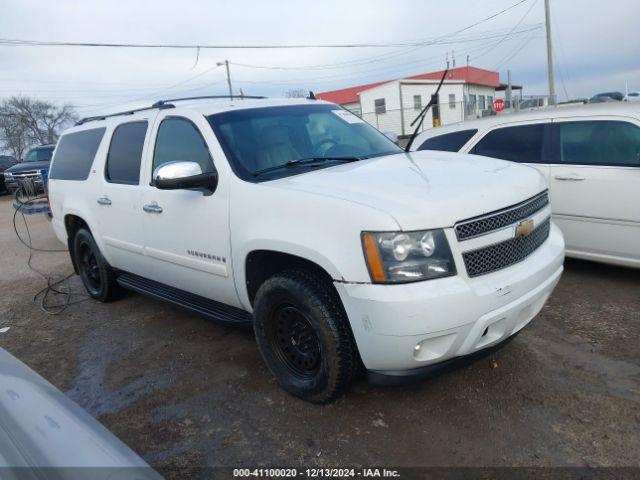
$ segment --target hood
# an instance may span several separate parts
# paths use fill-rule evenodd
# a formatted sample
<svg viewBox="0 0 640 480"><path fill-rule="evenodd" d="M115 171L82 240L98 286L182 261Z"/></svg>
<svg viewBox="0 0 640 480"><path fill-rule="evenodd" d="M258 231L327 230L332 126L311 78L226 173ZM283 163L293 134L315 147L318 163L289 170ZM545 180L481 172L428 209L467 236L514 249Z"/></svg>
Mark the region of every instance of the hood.
<svg viewBox="0 0 640 480"><path fill-rule="evenodd" d="M536 169L515 163L479 156L445 152L418 151L384 156L336 166L269 182L273 186L333 197L365 205L387 212L394 217L403 230L452 227L456 222L513 205L534 196L547 188L545 179Z"/></svg>
<svg viewBox="0 0 640 480"><path fill-rule="evenodd" d="M50 165L50 161L35 161L33 162L24 162L16 164L6 169L5 172L13 173L17 173L25 171L37 170L44 169L48 170Z"/></svg>

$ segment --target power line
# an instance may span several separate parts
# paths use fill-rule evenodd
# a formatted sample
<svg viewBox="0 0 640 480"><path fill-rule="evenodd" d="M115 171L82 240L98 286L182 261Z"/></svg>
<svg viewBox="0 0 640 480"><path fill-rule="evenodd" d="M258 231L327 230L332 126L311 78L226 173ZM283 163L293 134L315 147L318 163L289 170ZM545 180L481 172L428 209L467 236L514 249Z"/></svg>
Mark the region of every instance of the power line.
<svg viewBox="0 0 640 480"><path fill-rule="evenodd" d="M485 56L489 53L493 51L496 47L500 45L509 37L515 34L515 31L530 13L536 5L538 0L534 0L530 7L524 14L521 18L508 33L485 52L475 57L474 56L474 61ZM543 24L539 24L540 27Z"/></svg>
<svg viewBox="0 0 640 480"><path fill-rule="evenodd" d="M132 48L167 49L294 49L317 48L382 48L420 46L428 45L448 37L454 36L487 22L530 0L521 0L500 11L452 33L444 35L435 40L403 42L386 42L331 44L258 44L236 45L212 44L178 44L124 43L83 42L61 41L50 41L19 39L0 38L0 45L17 47L24 46L47 46L72 47Z"/></svg>
<svg viewBox="0 0 640 480"><path fill-rule="evenodd" d="M495 68L495 70L499 70L503 66L513 59L517 55L536 37L532 34L523 41L516 49L500 62L499 62Z"/></svg>
<svg viewBox="0 0 640 480"><path fill-rule="evenodd" d="M302 78L289 78L283 81L259 80L238 80L239 82L248 83L256 83L288 85L298 83L313 83L317 84L329 81L347 80L354 81L375 72L393 71L395 77L404 77L408 66L419 66L424 67L442 63L442 54L432 56L420 58L419 60L409 61L404 61L399 64L382 66L374 68L367 68L364 70L353 70L348 73L344 72L337 75L328 75L318 76L314 75L312 79ZM463 55L473 54L477 51L484 51L489 44L493 44L495 42L486 42L462 52ZM542 28L541 27L527 31L527 33L534 33ZM510 41L515 39L514 36ZM435 60L430 62L428 60Z"/></svg>
<svg viewBox="0 0 640 480"><path fill-rule="evenodd" d="M233 65L246 68L274 70L320 70L346 68L386 60L394 56L400 56L427 45L421 45L420 47L394 52L388 54L352 61L348 61L331 64L310 65L291 67L285 66L248 64L236 62L229 62ZM484 40L499 38L503 41L510 36L528 33L534 30L538 30L542 27L542 23L538 23L516 32L514 28L505 35L503 33L490 35L477 35L472 38L468 38L431 44L443 45L457 43L469 43Z"/></svg>
<svg viewBox="0 0 640 480"><path fill-rule="evenodd" d="M567 64L565 55L563 45L560 38L559 30L556 23L554 18L552 18L552 27L556 33L555 37L556 43L559 47L561 56L564 63L561 65L554 50L554 58L558 68L563 89L567 100L571 100L565 83L565 75L562 73L568 73L565 68ZM567 78L571 79L568 74L567 74Z"/></svg>
<svg viewBox="0 0 640 480"><path fill-rule="evenodd" d="M411 74L406 67L419 65L425 67L440 63L442 55L438 54L414 61L393 65L389 65L379 68L369 68L346 75L345 73L337 75L314 76L313 79L263 80L237 79L238 84L257 84L277 86L303 85L320 85L332 81L346 80L357 81L365 76L375 72L391 71L398 76L403 77ZM117 102L112 101L90 104L75 105L78 108L102 108L140 101L153 97L159 92L152 92L138 97ZM163 88L160 92L186 84L212 70L212 68L174 84ZM194 92L208 87L215 84L221 84L225 80L216 81L192 85L186 92ZM489 43L493 46L494 42L485 42L468 50L464 54L473 54L477 51L485 50ZM532 28L523 30L519 34L534 32L540 29L541 25ZM514 34L509 40L516 39Z"/></svg>

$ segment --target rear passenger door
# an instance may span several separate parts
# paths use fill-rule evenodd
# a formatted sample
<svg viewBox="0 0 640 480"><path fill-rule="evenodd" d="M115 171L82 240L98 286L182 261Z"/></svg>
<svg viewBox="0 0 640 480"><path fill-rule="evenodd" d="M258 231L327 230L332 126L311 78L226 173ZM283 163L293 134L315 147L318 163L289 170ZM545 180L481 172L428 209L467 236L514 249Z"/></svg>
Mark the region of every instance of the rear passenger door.
<svg viewBox="0 0 640 480"><path fill-rule="evenodd" d="M141 119L119 124L113 130L104 167L100 189L93 194L96 210L96 215L105 249L105 255L112 266L134 273L141 273L144 269L144 240L140 226L142 191L140 184L141 162L145 152L149 127L149 118Z"/></svg>
<svg viewBox="0 0 640 480"><path fill-rule="evenodd" d="M553 134L554 160L551 166L551 196L556 221L564 233L568 251L579 254L621 257L640 262L640 122L631 119L611 118L577 120L568 118L554 120Z"/></svg>
<svg viewBox="0 0 640 480"><path fill-rule="evenodd" d="M525 124L513 124L492 129L478 140L470 150L469 153L522 163L537 168L549 181L549 161L548 140L551 134L550 119L544 119L534 122L529 122Z"/></svg>

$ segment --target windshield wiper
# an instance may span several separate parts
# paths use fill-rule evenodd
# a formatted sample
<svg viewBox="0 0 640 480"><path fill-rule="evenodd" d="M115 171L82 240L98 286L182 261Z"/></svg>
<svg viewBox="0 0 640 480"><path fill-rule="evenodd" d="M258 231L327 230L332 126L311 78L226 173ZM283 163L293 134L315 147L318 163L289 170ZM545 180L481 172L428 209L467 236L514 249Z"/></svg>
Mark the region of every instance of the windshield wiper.
<svg viewBox="0 0 640 480"><path fill-rule="evenodd" d="M327 161L354 162L362 159L362 157L354 156L344 156L340 157L334 156L336 157L313 157L291 160L281 164L258 170L252 173L253 176L258 176L265 173L285 168L289 168L301 165L320 162Z"/></svg>
<svg viewBox="0 0 640 480"><path fill-rule="evenodd" d="M417 125L415 129L411 135L405 148L405 152L410 152L411 147L418 134L419 131L423 123L427 113L434 103L437 103L440 90L448 73L449 69L445 69L441 79L435 92L431 97L431 99L425 107L413 121L410 125L411 126L417 123Z"/></svg>

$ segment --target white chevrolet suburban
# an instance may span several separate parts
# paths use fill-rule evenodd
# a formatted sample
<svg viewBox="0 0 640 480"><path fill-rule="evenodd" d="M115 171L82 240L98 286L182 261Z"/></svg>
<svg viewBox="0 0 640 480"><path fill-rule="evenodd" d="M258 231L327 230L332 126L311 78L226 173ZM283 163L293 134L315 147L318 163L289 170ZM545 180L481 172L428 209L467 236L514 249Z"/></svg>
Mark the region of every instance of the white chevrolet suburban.
<svg viewBox="0 0 640 480"><path fill-rule="evenodd" d="M545 180L536 169L500 160L437 152L405 152L364 121L336 105L311 99L181 99L161 101L149 108L85 119L63 134L55 151L48 183L53 227L59 239L67 243L73 263L91 297L105 302L116 298L121 287L171 302L229 324L252 324L261 354L283 389L312 402L327 402L343 392L363 365L373 383L393 383L420 376L501 344L523 328L539 312L558 281L563 268L564 244L560 231L552 224Z"/></svg>

